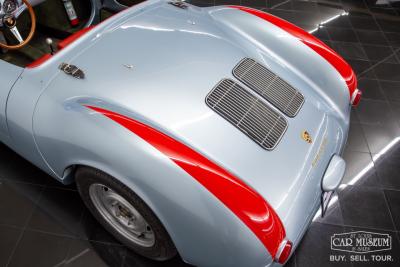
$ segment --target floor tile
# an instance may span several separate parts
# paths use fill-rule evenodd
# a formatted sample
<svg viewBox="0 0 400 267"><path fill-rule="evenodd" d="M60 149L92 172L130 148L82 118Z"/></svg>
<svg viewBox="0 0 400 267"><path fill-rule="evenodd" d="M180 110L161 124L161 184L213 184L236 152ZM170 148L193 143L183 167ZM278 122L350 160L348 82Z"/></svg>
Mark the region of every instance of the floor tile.
<svg viewBox="0 0 400 267"><path fill-rule="evenodd" d="M400 64L384 63L380 63L382 64L379 64L374 67L374 71L375 73L377 78L382 80L399 81L400 81Z"/></svg>
<svg viewBox="0 0 400 267"><path fill-rule="evenodd" d="M362 92L362 98L363 100L367 99L378 100L386 100L385 96L378 80L376 80L365 78L359 78L358 83L358 87Z"/></svg>
<svg viewBox="0 0 400 267"><path fill-rule="evenodd" d="M356 226L379 229L394 230L394 226L390 214L383 191L377 188L360 186L349 186L344 190L339 192L339 199L343 217L344 224L350 226Z"/></svg>
<svg viewBox="0 0 400 267"><path fill-rule="evenodd" d="M381 15L385 16L389 15L390 16L397 16L398 14L395 9L388 7L370 7L369 9L372 14L376 17L383 16Z"/></svg>
<svg viewBox="0 0 400 267"><path fill-rule="evenodd" d="M400 101L396 101L398 102L389 102L389 104L392 110L393 114L393 116L397 119L399 124L400 124Z"/></svg>
<svg viewBox="0 0 400 267"><path fill-rule="evenodd" d="M341 0L342 3L344 8L349 9L357 8L358 9L366 9L366 5L365 5L364 1L345 0Z"/></svg>
<svg viewBox="0 0 400 267"><path fill-rule="evenodd" d="M57 189L59 188L46 188L32 215L27 227L30 229L65 235L76 236L84 208L84 205L77 191Z"/></svg>
<svg viewBox="0 0 400 267"><path fill-rule="evenodd" d="M327 27L328 32L332 41L352 42L357 43L358 41L357 36L353 30L351 29L336 28L332 27Z"/></svg>
<svg viewBox="0 0 400 267"><path fill-rule="evenodd" d="M400 191L388 190L384 190L385 196L389 206L390 212L392 217L397 231L400 231Z"/></svg>
<svg viewBox="0 0 400 267"><path fill-rule="evenodd" d="M383 19L383 16L376 19L381 29L385 32L391 32L400 33L400 20L396 20L384 18Z"/></svg>
<svg viewBox="0 0 400 267"><path fill-rule="evenodd" d="M8 267L27 267L32 266L49 267L62 266L67 255L69 245L71 241L69 238L63 237L42 233L37 232L25 231L15 250Z"/></svg>
<svg viewBox="0 0 400 267"><path fill-rule="evenodd" d="M75 239L71 241L69 251L67 256L64 262L63 267L86 267L90 266L101 267L121 267L123 263L125 258L126 250L123 246L104 244L105 243L92 242L81 240ZM134 266L144 266L142 265L131 265Z"/></svg>
<svg viewBox="0 0 400 267"><path fill-rule="evenodd" d="M342 184L359 185L372 186L376 187L380 187L380 183L379 178L376 173L375 167L370 154L366 153L357 152L346 150L343 157L346 162L346 169Z"/></svg>
<svg viewBox="0 0 400 267"><path fill-rule="evenodd" d="M288 21L292 23L299 23L298 15L297 12L290 11L288 10L284 10L277 8L278 9L273 9L269 10L269 13L275 16L277 16Z"/></svg>
<svg viewBox="0 0 400 267"><path fill-rule="evenodd" d="M282 4L274 8L279 9L289 10L298 11L313 12L317 12L319 11L318 6L317 4L313 2L299 1L283 1Z"/></svg>
<svg viewBox="0 0 400 267"><path fill-rule="evenodd" d="M368 45L366 44L362 46L364 50L367 55L369 60L373 62L379 62L383 60L387 60L384 62L389 63L399 63L395 57L394 56L395 53L390 46L384 46Z"/></svg>
<svg viewBox="0 0 400 267"><path fill-rule="evenodd" d="M346 151L351 151L364 152L369 153L368 145L364 136L363 130L361 125L359 124L351 124L347 142L346 147Z"/></svg>
<svg viewBox="0 0 400 267"><path fill-rule="evenodd" d="M360 42L364 44L369 44L382 45L386 46L388 45L388 41L387 43L385 36L382 32L378 31L364 30L356 30L356 33L358 37Z"/></svg>
<svg viewBox="0 0 400 267"><path fill-rule="evenodd" d="M332 44L332 48L344 58L347 59L355 59L368 60L368 58L362 46L356 43L337 42L333 42Z"/></svg>
<svg viewBox="0 0 400 267"><path fill-rule="evenodd" d="M352 29L352 24L351 24L349 19L348 16L340 16L330 22L328 23L329 27L343 28L346 29ZM336 12L340 13L344 12L342 10L337 10ZM332 17L332 15L329 16Z"/></svg>
<svg viewBox="0 0 400 267"><path fill-rule="evenodd" d="M351 112L351 116L350 123L353 124L358 124L360 123L356 110L356 108L352 108ZM361 102L365 100L361 99Z"/></svg>
<svg viewBox="0 0 400 267"><path fill-rule="evenodd" d="M390 45L397 48L400 47L400 34L398 33L385 33L385 35Z"/></svg>
<svg viewBox="0 0 400 267"><path fill-rule="evenodd" d="M370 152L374 154L378 154L382 152L382 150L386 148L388 144L390 144L394 140L400 136L400 130L398 124L386 125L380 125L378 128L377 125L372 125L362 124L364 132Z"/></svg>
<svg viewBox="0 0 400 267"><path fill-rule="evenodd" d="M288 1L286 0L267 0L268 2L268 6L271 8L275 8L273 9L279 8L279 6L283 5Z"/></svg>
<svg viewBox="0 0 400 267"><path fill-rule="evenodd" d="M378 126L379 125L388 125L397 124L396 119L392 113L390 106L386 101L381 101L368 99L364 99L357 107L357 112L360 123Z"/></svg>
<svg viewBox="0 0 400 267"><path fill-rule="evenodd" d="M362 72L358 74L356 73L358 78L363 78L376 79L376 77L373 66L371 65L369 67ZM372 64L370 62L368 63Z"/></svg>
<svg viewBox="0 0 400 267"><path fill-rule="evenodd" d="M296 257L295 252L290 258L286 264L283 266L288 267L296 267Z"/></svg>
<svg viewBox="0 0 400 267"><path fill-rule="evenodd" d="M265 0L241 0L240 3L240 5L245 6L251 6L259 8L263 8L267 7L267 2L269 1ZM202 2L204 2L203 0Z"/></svg>
<svg viewBox="0 0 400 267"><path fill-rule="evenodd" d="M352 25L355 29L367 30L374 31L378 31L380 30L379 27L374 20L369 17L350 16L350 20Z"/></svg>
<svg viewBox="0 0 400 267"><path fill-rule="evenodd" d="M313 31L313 35L322 40L323 41L330 40L329 34L327 30L325 29L327 28L318 28L314 33ZM330 47L332 47L331 45Z"/></svg>
<svg viewBox="0 0 400 267"><path fill-rule="evenodd" d="M27 184L15 183L7 181L0 181L0 224L12 225L13 226L23 227L27 222L33 211L37 201L43 189L41 186Z"/></svg>
<svg viewBox="0 0 400 267"><path fill-rule="evenodd" d="M22 232L22 230L16 228L4 226L0 226L0 266L6 266L9 259L15 247L16 246Z"/></svg>
<svg viewBox="0 0 400 267"><path fill-rule="evenodd" d="M369 9L365 7L366 8L348 9L346 10L350 18L357 17L363 18L371 20L374 20L373 14L369 11L371 10ZM355 26L354 28L356 28ZM368 28L367 30L369 30Z"/></svg>
<svg viewBox="0 0 400 267"><path fill-rule="evenodd" d="M400 82L388 81L381 81L378 83L380 83L382 90L386 97L389 101L396 101L400 102Z"/></svg>
<svg viewBox="0 0 400 267"><path fill-rule="evenodd" d="M182 259L178 256L177 256L170 260L163 262L158 262L149 260L131 251L127 250L125 261L123 267L137 266L156 267L189 267L193 266L182 261Z"/></svg>
<svg viewBox="0 0 400 267"><path fill-rule="evenodd" d="M376 78L372 75L372 72L367 75L365 75L365 74L372 66L370 62L365 60L360 60L348 59L347 61L353 69L357 76L358 75L364 74L363 76L363 77L368 78Z"/></svg>
<svg viewBox="0 0 400 267"><path fill-rule="evenodd" d="M391 157L390 151L383 154L373 155L376 170L379 177L380 182L384 188L389 188L393 189L400 190L400 163L399 165L400 159L397 157Z"/></svg>

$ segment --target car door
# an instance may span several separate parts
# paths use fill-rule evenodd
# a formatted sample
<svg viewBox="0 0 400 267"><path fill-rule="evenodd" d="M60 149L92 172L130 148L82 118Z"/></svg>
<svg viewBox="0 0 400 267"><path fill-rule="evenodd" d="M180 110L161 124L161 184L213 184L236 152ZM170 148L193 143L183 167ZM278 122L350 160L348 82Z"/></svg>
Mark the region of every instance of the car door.
<svg viewBox="0 0 400 267"><path fill-rule="evenodd" d="M6 121L6 113L7 99L10 91L17 80L23 71L23 68L13 65L5 61L0 60L0 137L8 136L8 133Z"/></svg>

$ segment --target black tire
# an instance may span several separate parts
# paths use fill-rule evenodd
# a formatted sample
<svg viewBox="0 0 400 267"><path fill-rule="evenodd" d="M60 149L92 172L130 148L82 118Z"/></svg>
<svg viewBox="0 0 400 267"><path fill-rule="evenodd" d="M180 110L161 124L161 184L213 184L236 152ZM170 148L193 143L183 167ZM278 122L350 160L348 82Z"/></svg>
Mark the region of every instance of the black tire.
<svg viewBox="0 0 400 267"><path fill-rule="evenodd" d="M126 186L111 176L101 171L91 168L85 167L81 167L77 169L75 176L77 186L80 194L84 202L93 215L102 225L109 232L117 239L135 252L152 260L163 261L170 259L177 255L177 251L169 235L159 220L153 212L142 199L138 197L135 193ZM89 193L90 186L96 183L100 183L106 186L126 199L143 217L151 227L154 233L155 239L154 245L150 247L144 247L131 241L115 230L113 226L106 221L97 209L92 200Z"/></svg>

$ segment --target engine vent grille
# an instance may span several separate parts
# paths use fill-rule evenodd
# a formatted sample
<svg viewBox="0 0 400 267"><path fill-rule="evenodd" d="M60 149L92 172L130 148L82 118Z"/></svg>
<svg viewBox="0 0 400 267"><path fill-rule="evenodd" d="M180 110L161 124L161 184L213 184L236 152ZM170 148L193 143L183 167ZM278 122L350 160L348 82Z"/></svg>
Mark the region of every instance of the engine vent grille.
<svg viewBox="0 0 400 267"><path fill-rule="evenodd" d="M281 111L289 117L293 117L297 114L304 102L304 98L302 94L278 76L259 63L252 59L246 58L239 63L234 69L233 72L234 76L275 106Z"/></svg>
<svg viewBox="0 0 400 267"><path fill-rule="evenodd" d="M275 111L261 100L233 81L228 79L224 79L210 92L206 99L207 105L243 132L264 149L271 150L275 147L283 135L287 127L287 123L286 119Z"/></svg>

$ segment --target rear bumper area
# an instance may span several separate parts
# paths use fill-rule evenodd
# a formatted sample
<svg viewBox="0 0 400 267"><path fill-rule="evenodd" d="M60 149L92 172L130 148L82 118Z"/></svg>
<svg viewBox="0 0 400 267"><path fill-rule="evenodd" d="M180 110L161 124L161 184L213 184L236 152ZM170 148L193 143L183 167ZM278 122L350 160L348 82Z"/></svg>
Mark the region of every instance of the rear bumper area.
<svg viewBox="0 0 400 267"><path fill-rule="evenodd" d="M315 215L321 205L321 196L323 193L322 182L324 178L329 178L327 171L332 159L341 157L335 156L341 154L347 138L347 129L343 129L343 124L339 125L337 121L328 117L326 123L324 134L317 137L315 141L316 145L314 149L307 158L304 164L303 176L304 175L302 184L296 188L292 188L289 192L287 198L282 206L285 206L285 210L278 208L278 214L280 215L286 230L286 238L290 240L293 244L294 251ZM339 174L338 180L340 182L343 175Z"/></svg>
<svg viewBox="0 0 400 267"><path fill-rule="evenodd" d="M289 258L290 259L300 243L307 230L313 219L315 215L318 211L320 207L320 201L318 200L313 204L313 208L311 213L308 216L304 222L302 226L302 228L300 232L298 233L297 238L292 240L293 247L292 248L291 254ZM285 266L274 261L267 267L278 267Z"/></svg>

